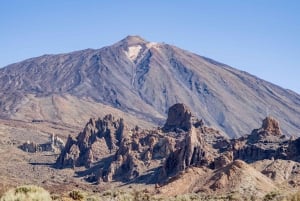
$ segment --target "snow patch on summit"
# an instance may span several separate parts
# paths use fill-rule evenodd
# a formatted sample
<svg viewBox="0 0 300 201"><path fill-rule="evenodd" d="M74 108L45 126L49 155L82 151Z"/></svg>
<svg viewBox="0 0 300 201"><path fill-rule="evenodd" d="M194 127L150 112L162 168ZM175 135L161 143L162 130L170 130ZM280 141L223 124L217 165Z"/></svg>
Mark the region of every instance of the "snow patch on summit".
<svg viewBox="0 0 300 201"><path fill-rule="evenodd" d="M139 54L142 48L142 46L140 45L134 45L136 46L132 46L128 47L128 51L125 51L126 56L133 62L135 61Z"/></svg>
<svg viewBox="0 0 300 201"><path fill-rule="evenodd" d="M148 42L150 43L146 43L148 44L146 45L148 49L149 47L149 49L153 47L155 48L158 48L159 47L159 43L153 42Z"/></svg>

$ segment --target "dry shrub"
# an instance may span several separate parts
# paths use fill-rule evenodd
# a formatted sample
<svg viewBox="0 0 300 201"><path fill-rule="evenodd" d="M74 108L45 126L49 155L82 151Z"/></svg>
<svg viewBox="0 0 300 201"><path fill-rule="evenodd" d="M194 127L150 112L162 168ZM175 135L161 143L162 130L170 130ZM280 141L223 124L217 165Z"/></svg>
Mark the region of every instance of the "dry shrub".
<svg viewBox="0 0 300 201"><path fill-rule="evenodd" d="M74 190L70 192L69 195L73 200L83 200L85 196L84 195L81 191L75 190Z"/></svg>
<svg viewBox="0 0 300 201"><path fill-rule="evenodd" d="M1 198L0 201L52 201L50 194L44 189L40 187L32 185L24 185L10 190L5 193Z"/></svg>
<svg viewBox="0 0 300 201"><path fill-rule="evenodd" d="M300 191L292 195L287 198L287 201L300 201Z"/></svg>

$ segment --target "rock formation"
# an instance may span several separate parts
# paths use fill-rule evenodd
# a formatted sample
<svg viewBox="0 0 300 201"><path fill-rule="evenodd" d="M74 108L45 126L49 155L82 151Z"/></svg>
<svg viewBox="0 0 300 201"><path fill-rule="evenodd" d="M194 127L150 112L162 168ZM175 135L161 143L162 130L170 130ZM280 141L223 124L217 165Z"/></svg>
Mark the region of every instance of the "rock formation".
<svg viewBox="0 0 300 201"><path fill-rule="evenodd" d="M112 115L107 115L102 119L97 119L99 120L92 119L88 122L82 132L78 135L76 139L70 136L69 137L66 144L65 149L63 150L56 163L58 167L63 167L84 166L89 167L92 163L110 155L114 153L118 148L125 132L125 125L122 119L117 119L116 121Z"/></svg>
<svg viewBox="0 0 300 201"><path fill-rule="evenodd" d="M258 172L244 162L253 164L265 160L290 160L299 161L300 145L300 139L289 139L281 133L278 121L270 117L265 118L262 122L262 126L258 129L254 129L249 135L235 139L229 139L218 130L205 126L202 121L195 119L189 109L184 104L176 104L169 109L169 115L163 128L148 130L141 129L137 126L129 130L122 119L115 119L111 114L97 120L91 119L83 130L76 138L69 136L65 148L57 160L57 165L62 168L67 167L86 166L91 174L86 180L98 183L113 182L113 181L145 183L155 183L162 187L163 192L169 187L183 181L188 185L182 188L184 192L221 191L231 186L243 193L245 189L239 188L239 184L248 185L247 180L251 181L249 193L254 191L257 184L261 189L266 184L270 184L270 189L275 187L269 179L276 179L269 175L275 175L278 170L264 167ZM198 174L190 181L183 175L187 174L191 176L192 173ZM282 167L292 167L283 163ZM295 175L293 171L289 169L291 175ZM169 191L175 195L175 191ZM246 171L250 171L248 176Z"/></svg>
<svg viewBox="0 0 300 201"><path fill-rule="evenodd" d="M278 121L271 117L268 117L264 119L262 125L262 132L268 135L273 135L278 136L282 135L279 125L279 122Z"/></svg>
<svg viewBox="0 0 300 201"><path fill-rule="evenodd" d="M191 129L192 125L192 120L191 122L192 116L192 115L188 108L183 104L178 103L169 108L167 120L163 128L166 131L170 131L178 129L183 129L181 130L187 131Z"/></svg>
<svg viewBox="0 0 300 201"><path fill-rule="evenodd" d="M173 151L175 145L175 141L170 137L162 135L158 130L154 130L150 131L145 130L141 132L136 132L132 131L132 134L128 137L122 140L119 148L116 152L112 160L109 164L107 168L102 168L98 175L98 182L104 181L105 182L115 180L129 181L134 179L140 176L148 170L148 169L155 168Z"/></svg>
<svg viewBox="0 0 300 201"><path fill-rule="evenodd" d="M229 164L233 161L233 153L231 151L227 151L221 154L220 155L220 156L215 158L214 161L213 166L214 164L213 168L215 169L218 169L224 167Z"/></svg>
<svg viewBox="0 0 300 201"><path fill-rule="evenodd" d="M129 181L135 179L147 179L154 183L158 178L162 180L175 175L191 167L202 166L212 166L214 158L222 150L229 146L229 141L216 130L204 126L202 121L195 119L187 107L182 104L175 104L169 111L168 119L163 129L144 130L137 127L130 130L125 128L123 120L116 120L110 115L96 121L91 119L83 130L76 139L70 136L67 141L65 148L57 160L58 167L73 167L80 166L91 167L97 162L101 161L95 176L94 180L98 182L107 182L116 180ZM157 169L152 175L160 175L157 177L146 177L145 175L149 169ZM109 156L110 158L105 160Z"/></svg>
<svg viewBox="0 0 300 201"><path fill-rule="evenodd" d="M190 130L183 134L185 135L183 140L179 143L174 151L170 153L170 154L166 159L166 161L162 169L162 177L171 176L173 176L189 167L194 166L208 165L210 161L209 162L209 157L208 155L209 153L204 141L201 137L200 134L199 136L193 127Z"/></svg>
<svg viewBox="0 0 300 201"><path fill-rule="evenodd" d="M257 129L254 129L250 135L234 140L232 144L234 159L239 159L243 160L247 162L252 162L265 159L287 159L293 157L295 157L288 153L289 148L295 143L287 139L286 135L282 135L279 125L278 121L271 117L268 117L263 120L261 128Z"/></svg>
<svg viewBox="0 0 300 201"><path fill-rule="evenodd" d="M53 134L51 136L50 134L49 140L48 142L41 144L36 144L38 143L28 141L22 144L19 148L20 148L24 151L33 153L38 152L42 152L47 151L49 152L60 153L62 149L63 151L64 145L64 144L63 140Z"/></svg>
<svg viewBox="0 0 300 201"><path fill-rule="evenodd" d="M257 129L254 129L249 137L249 140L254 142L255 141L276 141L276 140L284 138L286 136L283 136L281 130L279 126L279 122L273 118L271 117L267 117L263 120L261 128Z"/></svg>

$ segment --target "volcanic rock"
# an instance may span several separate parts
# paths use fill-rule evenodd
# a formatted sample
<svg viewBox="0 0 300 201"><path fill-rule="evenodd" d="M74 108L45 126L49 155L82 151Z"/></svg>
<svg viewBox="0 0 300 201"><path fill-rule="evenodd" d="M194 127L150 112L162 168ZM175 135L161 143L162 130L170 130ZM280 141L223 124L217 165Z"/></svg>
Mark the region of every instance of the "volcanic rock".
<svg viewBox="0 0 300 201"><path fill-rule="evenodd" d="M133 133L129 138L123 138L119 148L116 152L113 159L110 163L107 168L102 168L98 175L98 182L105 181L105 182L114 180L129 181L135 179L140 176L147 171L150 167L156 168L172 151L174 149L175 143L173 139L167 136L160 135L158 131L154 130L150 131L145 130L140 133Z"/></svg>
<svg viewBox="0 0 300 201"><path fill-rule="evenodd" d="M256 141L261 140L268 139L273 141L279 138L280 137L285 137L283 136L279 126L279 122L275 119L271 117L267 117L263 120L261 128L258 129L254 129L251 134L252 140Z"/></svg>
<svg viewBox="0 0 300 201"><path fill-rule="evenodd" d="M273 118L272 117L268 117L263 120L262 128L263 132L264 132L268 135L273 135L278 136L282 135L279 125L279 122Z"/></svg>
<svg viewBox="0 0 300 201"><path fill-rule="evenodd" d="M37 144L38 143L28 141L24 143L20 146L18 147L24 151L33 153L38 152L49 152L60 153L64 146L65 145L62 139L57 136L56 137L53 133L49 138L49 141L45 142L47 143Z"/></svg>
<svg viewBox="0 0 300 201"><path fill-rule="evenodd" d="M192 129L186 133L185 139L178 146L175 151L171 152L169 156L167 158L162 170L162 177L173 176L189 167L194 166L196 166L207 165L209 161L208 160L208 154L206 151L205 145L203 139L196 133L195 128L192 127Z"/></svg>
<svg viewBox="0 0 300 201"><path fill-rule="evenodd" d="M186 105L178 103L169 108L167 120L163 128L165 131L169 131L179 129L186 131L190 130L192 126L192 115L190 111L187 107Z"/></svg>
<svg viewBox="0 0 300 201"><path fill-rule="evenodd" d="M288 175L284 175L273 168L273 166L262 167L259 172L245 163L256 163L262 160L299 160L299 139L288 139L281 133L278 121L269 117L263 120L261 128L253 130L250 135L234 139L229 139L221 132L213 128L205 126L202 121L196 120L185 104L176 104L169 109L169 115L163 128L149 130L143 129L137 126L132 129L127 128L122 119L116 119L110 115L98 120L91 119L77 138L69 137L65 147L57 161L59 167L68 167L85 166L91 174L89 181L100 183L116 181L126 183L146 183L159 184L161 192L168 192L173 195L179 192L218 192L223 193L232 188L241 193L252 194L257 186L260 192L267 192L276 188L269 178L280 181L287 179L293 181L291 185L297 186L295 176L298 169L289 164L280 163L274 167L282 167L289 171ZM268 189L263 189L263 185L269 185ZM182 180L184 187L179 187ZM246 190L240 186L247 186Z"/></svg>
<svg viewBox="0 0 300 201"><path fill-rule="evenodd" d="M300 162L300 138L296 138L298 139L290 140L289 143L286 153L287 151L287 157L288 159L293 160L299 162Z"/></svg>
<svg viewBox="0 0 300 201"><path fill-rule="evenodd" d="M99 120L92 119L88 122L82 132L78 135L76 139L69 136L65 147L60 156L58 157L56 165L60 167L71 166L84 166L88 167L94 162L106 156L111 154L116 151L119 145L124 134L125 125L122 119L117 119L116 121L112 115L107 115L102 119L97 119Z"/></svg>
<svg viewBox="0 0 300 201"><path fill-rule="evenodd" d="M207 186L214 191L219 192L230 192L234 191L242 194L251 194L255 193L264 195L264 193L269 192L273 190L276 190L276 186L272 182L271 180L261 173L243 161L239 160L236 160L231 163L215 172L207 181L203 186ZM199 190L202 188L201 186L198 186Z"/></svg>
<svg viewBox="0 0 300 201"><path fill-rule="evenodd" d="M265 159L269 159L273 158L277 159L281 158L282 159L287 159L287 148L289 147L289 143L285 135L281 133L278 121L270 117L268 117L263 120L261 128L257 129L254 129L250 135L233 140L232 144L234 159L238 159L243 160L247 162L252 162Z"/></svg>
<svg viewBox="0 0 300 201"><path fill-rule="evenodd" d="M230 151L225 151L227 152L223 153L218 157L214 159L214 169L218 169L224 167L229 164L233 161L233 153Z"/></svg>

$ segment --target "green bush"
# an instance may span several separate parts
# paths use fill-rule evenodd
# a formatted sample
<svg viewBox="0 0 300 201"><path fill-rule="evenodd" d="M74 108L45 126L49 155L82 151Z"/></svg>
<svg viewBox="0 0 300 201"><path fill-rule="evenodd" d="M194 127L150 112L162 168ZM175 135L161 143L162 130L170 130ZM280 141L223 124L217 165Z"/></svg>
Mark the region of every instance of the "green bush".
<svg viewBox="0 0 300 201"><path fill-rule="evenodd" d="M14 189L12 189L8 191L1 197L0 201L52 201L50 194L47 191L40 187L32 185L24 185L26 186L21 186Z"/></svg>

